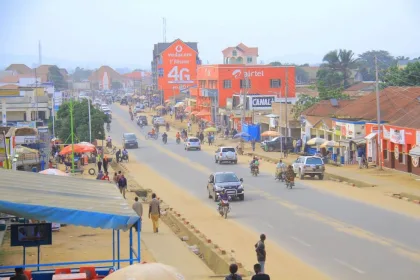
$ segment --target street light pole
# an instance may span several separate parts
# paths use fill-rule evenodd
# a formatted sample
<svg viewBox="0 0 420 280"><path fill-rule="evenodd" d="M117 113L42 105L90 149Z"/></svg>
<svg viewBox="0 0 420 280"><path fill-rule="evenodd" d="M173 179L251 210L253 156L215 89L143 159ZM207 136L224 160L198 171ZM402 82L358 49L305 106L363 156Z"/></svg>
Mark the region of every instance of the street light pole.
<svg viewBox="0 0 420 280"><path fill-rule="evenodd" d="M89 123L89 139L90 143L92 143L92 139L91 126L91 118L90 103L90 97L88 97L88 107Z"/></svg>
<svg viewBox="0 0 420 280"><path fill-rule="evenodd" d="M376 95L377 115L377 124L378 128L377 137L377 150L378 158L379 170L382 170L382 152L381 133L381 122L380 117L381 119L380 108L380 103L379 84L379 80L378 69L377 58L375 55L375 71L376 81L375 85Z"/></svg>
<svg viewBox="0 0 420 280"><path fill-rule="evenodd" d="M55 138L55 106L54 93L53 91L52 98L52 126L53 138Z"/></svg>

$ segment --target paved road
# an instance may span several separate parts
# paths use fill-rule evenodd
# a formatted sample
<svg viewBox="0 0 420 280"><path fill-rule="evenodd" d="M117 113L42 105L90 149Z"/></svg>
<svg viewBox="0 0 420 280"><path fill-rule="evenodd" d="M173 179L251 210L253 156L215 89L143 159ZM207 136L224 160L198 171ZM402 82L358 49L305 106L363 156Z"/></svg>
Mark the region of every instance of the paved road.
<svg viewBox="0 0 420 280"><path fill-rule="evenodd" d="M146 132L146 127L143 131L128 119L128 113L113 105L114 120L111 133L112 137L120 141L123 132L135 132L141 137L139 149L130 151L131 156L144 163L200 199L211 208L216 204L207 198L206 183L211 171L233 171L244 180L246 192L245 202L232 203L232 211L229 218L234 219L253 229L257 232L265 232L269 238L301 259L335 279L379 279L383 280L406 279L419 279L420 271L420 220L340 197L314 189L304 183L298 182L293 190L286 189L283 184L274 181L272 174L262 174L258 178L252 177L246 165L216 165L212 156L204 151L187 152L171 138L166 146L160 141L146 141L140 136Z"/></svg>

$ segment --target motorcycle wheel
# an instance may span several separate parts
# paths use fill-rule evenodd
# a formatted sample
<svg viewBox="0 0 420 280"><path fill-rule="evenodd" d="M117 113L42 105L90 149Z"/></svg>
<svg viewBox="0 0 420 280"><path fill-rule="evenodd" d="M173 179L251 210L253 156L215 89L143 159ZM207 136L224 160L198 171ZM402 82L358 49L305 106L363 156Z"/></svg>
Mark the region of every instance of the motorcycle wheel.
<svg viewBox="0 0 420 280"><path fill-rule="evenodd" d="M227 219L227 214L228 212L227 207L224 207L224 218Z"/></svg>

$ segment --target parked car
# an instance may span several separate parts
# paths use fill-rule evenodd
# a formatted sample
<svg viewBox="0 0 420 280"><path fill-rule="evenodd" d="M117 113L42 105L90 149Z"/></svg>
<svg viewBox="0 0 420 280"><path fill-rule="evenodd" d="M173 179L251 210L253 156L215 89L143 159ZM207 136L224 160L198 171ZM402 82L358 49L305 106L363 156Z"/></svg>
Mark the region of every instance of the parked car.
<svg viewBox="0 0 420 280"><path fill-rule="evenodd" d="M136 114L144 111L144 106L140 105L136 105L133 111L133 113L134 113Z"/></svg>
<svg viewBox="0 0 420 280"><path fill-rule="evenodd" d="M293 146L293 141L292 137L288 137L281 136L271 139L273 140L265 141L261 142L261 148L265 151L271 152L276 151L289 151L289 152L293 151L294 147Z"/></svg>
<svg viewBox="0 0 420 280"><path fill-rule="evenodd" d="M325 167L323 160L321 158L314 156L301 156L292 164L294 172L300 179L304 179L305 178L303 177L308 175L313 178L313 177L317 176L321 181L324 177Z"/></svg>
<svg viewBox="0 0 420 280"><path fill-rule="evenodd" d="M237 153L235 148L233 147L220 147L216 150L215 155L215 163L219 163L220 164L223 162L228 162L232 163L237 164Z"/></svg>
<svg viewBox="0 0 420 280"><path fill-rule="evenodd" d="M138 148L138 140L135 134L133 133L124 133L123 136L123 140L124 148Z"/></svg>
<svg viewBox="0 0 420 280"><path fill-rule="evenodd" d="M211 174L208 180L207 189L209 198L213 198L216 202L218 200L218 196L221 192L224 189L228 195L234 199L236 198L240 200L244 200L244 188L242 184L244 179L239 179L234 172L216 172Z"/></svg>
<svg viewBox="0 0 420 280"><path fill-rule="evenodd" d="M200 140L196 137L188 137L184 144L184 149L187 151L192 150L190 149L201 150L201 145Z"/></svg>

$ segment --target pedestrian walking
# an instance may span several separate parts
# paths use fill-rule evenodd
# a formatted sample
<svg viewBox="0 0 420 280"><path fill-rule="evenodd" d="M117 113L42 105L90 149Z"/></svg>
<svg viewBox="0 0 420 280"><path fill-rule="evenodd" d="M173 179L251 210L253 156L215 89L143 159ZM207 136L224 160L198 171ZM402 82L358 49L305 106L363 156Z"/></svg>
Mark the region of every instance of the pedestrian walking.
<svg viewBox="0 0 420 280"><path fill-rule="evenodd" d="M265 234L261 234L260 236L260 240L255 244L255 248L257 256L257 260L259 264L261 267L261 272L264 273L265 271L266 254L265 243L266 238Z"/></svg>
<svg viewBox="0 0 420 280"><path fill-rule="evenodd" d="M121 194L123 195L124 199L126 198L125 195L127 187L127 180L124 175L125 174L121 174L119 179L118 182L118 186Z"/></svg>
<svg viewBox="0 0 420 280"><path fill-rule="evenodd" d="M118 181L119 179L118 174L116 171L113 176L113 180L114 184L118 187Z"/></svg>
<svg viewBox="0 0 420 280"><path fill-rule="evenodd" d="M211 133L209 132L207 136L208 140L208 145L211 146L211 139L212 141L211 137Z"/></svg>
<svg viewBox="0 0 420 280"><path fill-rule="evenodd" d="M132 206L132 208L137 214L140 218L140 221L142 221L143 210L143 206L141 202L140 202L138 197L135 197L135 201ZM137 223L133 225L136 229L137 232L141 231L141 229L138 225L138 223Z"/></svg>
<svg viewBox="0 0 420 280"><path fill-rule="evenodd" d="M98 172L100 172L102 169L102 160L100 155L98 154L96 159L98 168Z"/></svg>
<svg viewBox="0 0 420 280"><path fill-rule="evenodd" d="M266 273L261 272L261 265L258 263L254 265L254 269L255 275L250 279L253 280L270 280L270 279L269 275L265 274Z"/></svg>
<svg viewBox="0 0 420 280"><path fill-rule="evenodd" d="M255 152L255 148L256 142L254 138L251 140L251 144L253 152Z"/></svg>
<svg viewBox="0 0 420 280"><path fill-rule="evenodd" d="M237 274L238 268L237 264L231 264L229 267L230 274L224 278L226 279L224 280L242 280L242 278L241 276Z"/></svg>
<svg viewBox="0 0 420 280"><path fill-rule="evenodd" d="M149 205L149 219L153 220L152 221L153 227L153 231L154 233L158 233L159 222L160 214L160 203L158 199L157 200L156 195L154 192L152 195L152 200Z"/></svg>
<svg viewBox="0 0 420 280"><path fill-rule="evenodd" d="M116 153L116 161L118 164L121 160L121 149L119 149Z"/></svg>
<svg viewBox="0 0 420 280"><path fill-rule="evenodd" d="M105 173L108 173L108 159L106 155L104 155L103 162L103 168Z"/></svg>

